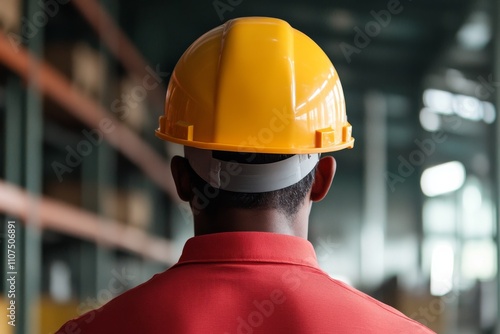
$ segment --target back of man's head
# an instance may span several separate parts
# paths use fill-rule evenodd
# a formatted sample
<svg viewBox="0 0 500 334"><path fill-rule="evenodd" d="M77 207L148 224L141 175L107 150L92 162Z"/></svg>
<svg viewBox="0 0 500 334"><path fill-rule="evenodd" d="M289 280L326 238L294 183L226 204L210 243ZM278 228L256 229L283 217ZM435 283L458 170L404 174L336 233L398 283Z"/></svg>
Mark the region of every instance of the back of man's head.
<svg viewBox="0 0 500 334"><path fill-rule="evenodd" d="M193 168L189 165L189 171L191 176L193 192L197 194L199 203L195 203L195 207L204 209L208 212L213 212L227 208L252 209L275 209L290 217L294 216L305 199L307 194L310 191L314 178L315 167L299 181L283 188L275 190L260 192L231 191L217 188L215 188L197 174ZM234 167L235 173L232 175L228 173L226 177L238 178L237 173L241 164L247 165L252 164L270 164L291 158L294 155L280 154L263 154L220 151L212 151L213 157L219 160L234 163Z"/></svg>
<svg viewBox="0 0 500 334"><path fill-rule="evenodd" d="M256 209L275 209L291 217L297 214L308 193L312 194L311 201L320 200L329 187L330 177L335 168L333 159L319 159L320 154L353 147L352 127L347 120L343 91L338 73L324 51L310 38L281 19L262 17L248 17L231 20L201 36L187 49L175 66L167 90L164 116L160 117L157 137L185 146L185 167L190 173L189 184L176 181L181 190L180 198L190 201L195 215L200 211L207 213L219 212L221 208ZM314 178L322 175L325 179L313 183ZM183 176L174 171L174 178ZM324 184L315 190L315 184Z"/></svg>

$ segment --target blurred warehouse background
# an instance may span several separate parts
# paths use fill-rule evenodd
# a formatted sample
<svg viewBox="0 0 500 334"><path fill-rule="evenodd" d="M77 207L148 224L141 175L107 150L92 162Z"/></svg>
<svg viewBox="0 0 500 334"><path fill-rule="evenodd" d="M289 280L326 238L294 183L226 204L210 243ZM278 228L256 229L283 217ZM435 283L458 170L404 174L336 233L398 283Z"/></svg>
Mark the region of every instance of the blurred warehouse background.
<svg viewBox="0 0 500 334"><path fill-rule="evenodd" d="M495 0L270 1L256 0L159 1L75 0L0 0L0 207L1 229L0 333L52 333L68 319L100 305L175 263L186 239L193 235L190 209L176 198L169 170L169 157L179 153L179 147L166 145L154 136L169 76L182 52L202 33L236 16L279 16L314 39L330 57L342 79L349 118L356 141L355 149L336 153L338 168L330 195L313 208L309 238L314 245L322 268L335 278L340 279L393 306L439 333L500 333L498 251L499 131L497 109L500 96L500 4Z"/></svg>

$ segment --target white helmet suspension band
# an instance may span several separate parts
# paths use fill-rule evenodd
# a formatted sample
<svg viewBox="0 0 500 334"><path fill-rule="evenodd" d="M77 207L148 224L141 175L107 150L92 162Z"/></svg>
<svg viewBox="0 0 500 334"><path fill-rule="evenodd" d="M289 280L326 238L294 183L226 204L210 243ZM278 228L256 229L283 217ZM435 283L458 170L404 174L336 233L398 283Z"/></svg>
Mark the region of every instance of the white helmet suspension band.
<svg viewBox="0 0 500 334"><path fill-rule="evenodd" d="M320 154L300 154L294 155L287 159L272 163L258 164L252 164L238 163L234 161L223 161L212 157L212 150L201 149L185 146L184 149L185 157L195 172L205 181L215 188L236 192L257 193L273 191L285 188L298 182L310 173L316 165L319 160Z"/></svg>

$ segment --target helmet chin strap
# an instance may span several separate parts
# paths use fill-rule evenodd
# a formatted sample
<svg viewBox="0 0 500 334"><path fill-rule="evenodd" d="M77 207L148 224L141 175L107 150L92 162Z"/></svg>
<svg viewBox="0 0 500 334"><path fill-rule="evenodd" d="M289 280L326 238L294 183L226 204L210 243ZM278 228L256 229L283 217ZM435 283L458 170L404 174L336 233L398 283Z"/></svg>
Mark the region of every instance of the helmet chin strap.
<svg viewBox="0 0 500 334"><path fill-rule="evenodd" d="M235 192L258 193L272 191L282 189L292 185L300 181L313 170L319 160L320 154L298 154L284 160L272 163L260 164L250 164L240 163L233 161L223 161L212 157L212 151L185 146L184 149L185 157L195 172L205 181L215 188Z"/></svg>

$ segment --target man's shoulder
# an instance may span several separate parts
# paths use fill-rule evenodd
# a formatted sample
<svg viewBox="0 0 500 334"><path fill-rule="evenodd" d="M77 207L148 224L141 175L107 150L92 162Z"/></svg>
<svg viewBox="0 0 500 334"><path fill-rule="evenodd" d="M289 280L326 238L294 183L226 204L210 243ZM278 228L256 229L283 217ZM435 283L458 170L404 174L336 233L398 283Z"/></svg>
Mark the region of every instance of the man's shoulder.
<svg viewBox="0 0 500 334"><path fill-rule="evenodd" d="M348 319L357 319L357 322L367 327L365 332L388 333L435 333L415 320L410 318L396 309L341 281L334 279L323 272L323 284L320 288L322 297L322 301L330 304L330 310L334 310L341 317ZM325 304L324 309L329 308Z"/></svg>
<svg viewBox="0 0 500 334"><path fill-rule="evenodd" d="M92 334L118 332L122 326L139 325L141 318L139 315L145 312L144 306L159 292L156 287L156 281L163 273L155 275L147 281L115 297L100 307L88 311L75 318L67 321L55 334L73 334L94 333ZM132 329L128 327L126 330Z"/></svg>

